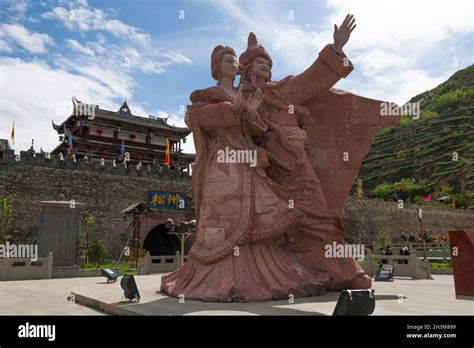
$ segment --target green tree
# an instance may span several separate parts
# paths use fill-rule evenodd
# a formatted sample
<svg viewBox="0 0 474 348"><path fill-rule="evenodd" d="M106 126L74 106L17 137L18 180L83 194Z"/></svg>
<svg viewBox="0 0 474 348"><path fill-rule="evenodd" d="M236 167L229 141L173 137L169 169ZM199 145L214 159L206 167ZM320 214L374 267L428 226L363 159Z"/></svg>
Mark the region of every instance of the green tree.
<svg viewBox="0 0 474 348"><path fill-rule="evenodd" d="M454 194L453 196L452 194L452 199L453 199L457 208L466 208L466 202L464 196L460 194Z"/></svg>
<svg viewBox="0 0 474 348"><path fill-rule="evenodd" d="M13 211L12 209L12 205L7 202L6 198L1 198L0 196L0 243L4 243L10 239L11 237L8 233L11 226L12 220L12 215Z"/></svg>
<svg viewBox="0 0 474 348"><path fill-rule="evenodd" d="M89 252L91 236L91 226L95 223L96 219L93 215L89 215L83 219L83 221L85 229L85 241L86 245L85 248L86 260L86 264L89 263Z"/></svg>
<svg viewBox="0 0 474 348"><path fill-rule="evenodd" d="M388 184L384 183L376 186L372 191L372 195L373 195L378 198L380 198L386 200L390 198L392 194L393 190L393 186L392 184Z"/></svg>
<svg viewBox="0 0 474 348"><path fill-rule="evenodd" d="M101 264L107 254L107 250L105 244L102 239L96 238L94 239L93 239L87 252L87 256L89 260L93 263Z"/></svg>
<svg viewBox="0 0 474 348"><path fill-rule="evenodd" d="M377 254L380 250L381 249L385 250L387 246L389 246L391 242L390 238L385 235L381 233L379 234L377 234L374 239L374 254Z"/></svg>

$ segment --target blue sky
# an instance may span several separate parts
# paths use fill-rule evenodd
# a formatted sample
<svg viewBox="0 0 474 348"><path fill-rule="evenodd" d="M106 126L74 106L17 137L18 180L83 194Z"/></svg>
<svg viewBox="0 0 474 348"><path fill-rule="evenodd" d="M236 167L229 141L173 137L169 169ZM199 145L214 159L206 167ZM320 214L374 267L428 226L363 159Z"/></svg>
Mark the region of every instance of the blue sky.
<svg viewBox="0 0 474 348"><path fill-rule="evenodd" d="M215 84L210 75L210 53L215 45L224 44L232 46L239 53L245 50L248 32L253 31L272 56L274 80L301 72L314 61L325 44L332 42L333 24L340 24L347 12L356 15L357 27L344 50L355 65L355 70L336 86L367 97L404 103L411 97L434 87L448 78L452 73L473 63L473 1L371 1L327 0L275 1L233 1L103 0L63 1L59 0L19 1L0 0L0 137L9 139L13 119L16 123L16 151L27 149L34 137L36 147L49 151L57 145L58 139L51 126L51 120L62 122L71 111L71 99L73 95L83 102L97 104L106 109L117 110L125 98L133 113L141 116L172 114L170 123L182 126L184 115L179 113L180 106L188 104L189 94L196 89L208 87ZM188 141L184 150L194 152L192 141Z"/></svg>

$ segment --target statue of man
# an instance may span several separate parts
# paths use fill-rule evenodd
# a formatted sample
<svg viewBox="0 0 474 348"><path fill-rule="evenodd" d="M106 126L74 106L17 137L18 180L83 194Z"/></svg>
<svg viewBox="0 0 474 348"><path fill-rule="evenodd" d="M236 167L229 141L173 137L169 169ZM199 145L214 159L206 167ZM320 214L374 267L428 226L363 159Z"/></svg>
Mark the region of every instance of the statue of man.
<svg viewBox="0 0 474 348"><path fill-rule="evenodd" d="M320 53L315 62L304 72L296 76L290 76L278 82L271 82L272 59L263 47L257 43L256 35L249 33L248 49L240 56L239 61L243 69L242 76L242 82L245 86L244 91L244 100L251 94L256 93L257 88L264 90L265 101L258 111L268 126L268 130L263 138L254 140L267 150L272 165L269 171L269 176L278 183L285 186L290 198L297 202L297 207L302 208L308 206L310 210L316 204L323 209L327 208L320 182L314 171L305 151L306 132L299 126L309 115L309 111L303 104L319 94L326 92L340 79L347 76L353 69L352 64L342 51L356 25L354 17L349 14L340 26L335 25L334 43L325 47Z"/></svg>
<svg viewBox="0 0 474 348"><path fill-rule="evenodd" d="M309 267L326 269L330 278L327 285L329 290L339 290L343 288L370 288L371 281L353 258L328 259L324 252L325 248L333 243L344 244L344 232L341 219L341 211L363 158L370 148L370 132L379 127L396 124L397 118L380 120L380 102L356 96L332 88L337 81L348 76L354 66L342 50L356 26L353 15L347 15L340 26L334 25L334 42L325 46L313 64L301 74L287 77L277 82L271 82L272 59L264 48L257 43L257 39L253 32L249 34L247 50L239 57L243 88L243 100L261 90L265 96L257 112L268 128L263 136L252 137L253 141L267 151L270 166L266 169L268 176L282 187L282 191L297 210L305 214L299 221L299 227L287 234L288 246L298 256L301 263ZM349 164L339 163L344 151L351 151L351 155Z"/></svg>

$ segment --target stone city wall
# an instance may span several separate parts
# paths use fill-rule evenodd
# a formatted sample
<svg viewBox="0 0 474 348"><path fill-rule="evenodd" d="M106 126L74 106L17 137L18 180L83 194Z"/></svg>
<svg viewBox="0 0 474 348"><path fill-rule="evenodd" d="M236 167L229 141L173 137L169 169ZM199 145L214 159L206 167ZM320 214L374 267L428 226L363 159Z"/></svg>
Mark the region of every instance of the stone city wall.
<svg viewBox="0 0 474 348"><path fill-rule="evenodd" d="M474 210L420 206L413 204L409 205L405 204L403 208L398 208L398 203L394 202L386 202L380 199L358 199L354 197L348 197L344 211L344 225L347 231L347 235L352 241L361 243L372 241L377 234L382 234L388 237L392 240L397 240L402 232L408 235L411 231L416 234L420 228L416 207L421 207L423 212L423 228L435 233L445 233L451 230L468 230L474 228Z"/></svg>
<svg viewBox="0 0 474 348"><path fill-rule="evenodd" d="M143 167L138 171L134 165L126 169L120 166L113 168L111 164L103 168L97 163L90 165L83 163L74 163L68 159L63 162L56 159L47 160L37 154L35 158L29 158L23 153L19 162L9 159L0 162L0 196L5 197L13 206L13 225L10 233L15 241L26 243L36 242L37 222L40 206L39 201L57 200L61 194L66 201L73 199L78 203L84 203L88 206L81 211L84 216L91 214L97 218L93 228L100 233L110 247L120 234L126 231L131 222L131 217L126 222L121 211L132 204L146 201L147 191L160 191L183 192L187 195L186 209L184 213L163 212L153 213L142 219L142 242L147 231L143 231L164 222L169 217L174 218L179 222L185 219L192 219L194 210L190 177L185 174L170 171L166 168L151 167Z"/></svg>
<svg viewBox="0 0 474 348"><path fill-rule="evenodd" d="M194 218L191 178L185 174L173 173L166 168L151 168L143 167L138 172L134 166L127 169L121 167L113 168L110 164L103 169L98 163L91 165L80 163L62 162L56 159L47 160L37 154L35 158L22 152L21 160L17 162L11 159L0 161L0 194L13 204L13 223L12 234L14 241L28 243L35 242L37 221L39 210L38 201L57 200L61 193L65 199L88 204L83 215L93 214L96 218L95 230L99 231L109 246L116 240L119 234L125 232L131 221L124 221L121 211L133 203L146 202L146 193L150 190L161 191L184 192L188 198L186 212L182 215L165 212L152 214L142 221L141 232L142 242L147 232L156 225L164 222L168 216L178 220ZM419 225L415 205L399 209L396 202L387 202L377 199L358 199L349 196L344 211L344 223L349 241L367 243L373 239L375 235L382 233L394 239L398 238L402 232L408 233L419 231ZM423 207L424 228L437 233L463 229L474 229L474 211L445 208Z"/></svg>

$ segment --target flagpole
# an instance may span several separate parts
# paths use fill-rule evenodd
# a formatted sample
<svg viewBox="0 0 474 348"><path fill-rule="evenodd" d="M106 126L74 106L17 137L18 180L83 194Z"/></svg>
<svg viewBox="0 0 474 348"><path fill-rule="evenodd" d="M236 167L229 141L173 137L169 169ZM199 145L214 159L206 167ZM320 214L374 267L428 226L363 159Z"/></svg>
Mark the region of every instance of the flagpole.
<svg viewBox="0 0 474 348"><path fill-rule="evenodd" d="M13 121L12 131L11 133L11 137L12 145L15 145L15 121Z"/></svg>

